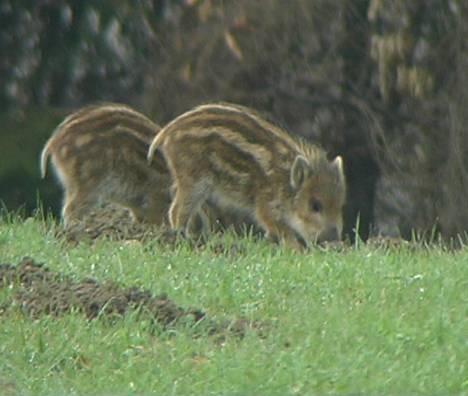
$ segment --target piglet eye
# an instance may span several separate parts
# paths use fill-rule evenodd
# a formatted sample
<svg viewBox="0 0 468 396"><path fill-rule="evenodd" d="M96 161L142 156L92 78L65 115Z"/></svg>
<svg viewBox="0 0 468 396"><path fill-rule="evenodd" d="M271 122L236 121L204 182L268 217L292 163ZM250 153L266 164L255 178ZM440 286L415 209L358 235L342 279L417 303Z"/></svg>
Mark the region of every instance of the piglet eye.
<svg viewBox="0 0 468 396"><path fill-rule="evenodd" d="M318 200L314 198L310 200L310 210L316 213L320 213L322 211L323 207L322 203Z"/></svg>

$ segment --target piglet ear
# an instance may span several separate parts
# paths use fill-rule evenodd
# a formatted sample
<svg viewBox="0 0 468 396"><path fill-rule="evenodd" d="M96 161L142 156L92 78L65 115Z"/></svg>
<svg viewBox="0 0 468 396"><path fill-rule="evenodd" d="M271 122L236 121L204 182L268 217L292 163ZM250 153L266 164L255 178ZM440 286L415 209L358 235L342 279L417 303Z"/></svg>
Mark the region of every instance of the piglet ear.
<svg viewBox="0 0 468 396"><path fill-rule="evenodd" d="M332 162L332 166L334 166L341 177L344 177L343 165L343 161L341 156L337 156Z"/></svg>
<svg viewBox="0 0 468 396"><path fill-rule="evenodd" d="M305 179L308 175L310 166L306 158L300 155L295 158L295 159L291 169L290 176L290 183L293 189L296 190L300 188Z"/></svg>

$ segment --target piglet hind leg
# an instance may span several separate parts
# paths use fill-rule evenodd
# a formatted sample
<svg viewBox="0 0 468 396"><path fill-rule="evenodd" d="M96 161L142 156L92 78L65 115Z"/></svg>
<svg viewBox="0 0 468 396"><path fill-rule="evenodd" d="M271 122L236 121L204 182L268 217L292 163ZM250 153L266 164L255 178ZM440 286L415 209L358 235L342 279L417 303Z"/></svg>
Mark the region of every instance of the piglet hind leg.
<svg viewBox="0 0 468 396"><path fill-rule="evenodd" d="M183 186L179 184L176 189L176 193L173 199L169 212L169 221L172 229L183 233L189 236L193 230L194 226L193 222L200 214L202 204L205 202L208 195L207 189L200 185L192 184ZM200 222L204 223L203 218Z"/></svg>
<svg viewBox="0 0 468 396"><path fill-rule="evenodd" d="M62 216L65 228L73 222L77 221L81 221L91 210L96 204L96 199L91 195L78 192L68 193L66 194L62 211Z"/></svg>

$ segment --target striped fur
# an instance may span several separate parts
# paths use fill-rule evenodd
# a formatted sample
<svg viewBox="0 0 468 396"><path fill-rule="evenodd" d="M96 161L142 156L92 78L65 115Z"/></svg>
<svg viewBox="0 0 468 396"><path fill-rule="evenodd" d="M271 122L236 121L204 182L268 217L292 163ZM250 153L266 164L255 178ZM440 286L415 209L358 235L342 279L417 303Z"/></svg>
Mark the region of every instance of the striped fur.
<svg viewBox="0 0 468 396"><path fill-rule="evenodd" d="M56 173L64 190L64 203L62 213L65 224L73 220L80 220L95 205L102 202L114 202L129 208L136 219L158 224L163 224L170 201L170 176L163 157L159 155L150 167L146 161L147 151L152 140L159 130L159 126L142 114L125 105L108 103L86 107L68 116L56 129L42 151L40 161L42 178L46 175L48 158L50 157Z"/></svg>
<svg viewBox="0 0 468 396"><path fill-rule="evenodd" d="M176 193L169 212L171 226L176 229L185 229L192 214L206 202L212 202L221 208L229 208L251 217L272 239L284 241L290 246L298 248L318 239L339 238L342 226L342 209L345 198L345 184L341 156L330 163L323 150L288 133L256 112L245 107L226 103L213 103L199 106L181 115L164 127L154 139L148 151L148 160L151 161L157 149L162 150L174 181Z"/></svg>

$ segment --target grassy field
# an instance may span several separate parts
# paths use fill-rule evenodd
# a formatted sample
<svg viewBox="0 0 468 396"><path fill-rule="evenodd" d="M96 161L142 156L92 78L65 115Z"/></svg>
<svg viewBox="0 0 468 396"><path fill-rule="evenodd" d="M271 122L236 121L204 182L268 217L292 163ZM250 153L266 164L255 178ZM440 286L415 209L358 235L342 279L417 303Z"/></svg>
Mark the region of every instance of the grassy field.
<svg viewBox="0 0 468 396"><path fill-rule="evenodd" d="M389 394L468 394L468 249L447 252L440 248L405 246L388 249L359 246L342 251L317 250L301 255L250 238L236 239L230 234L198 250L182 243L175 248L154 242L142 244L107 241L69 246L53 236L52 226L38 220L23 220L3 220L0 224L0 262L17 264L23 256L30 256L52 269L76 278L93 277L100 281L111 279L124 286L142 286L157 294L164 292L179 305L201 309L217 320L245 319L261 322L260 331L253 329L242 338L231 336L222 339L197 332L191 327L177 327L169 331L151 331L149 324L135 315L129 315L111 324L99 319L88 321L78 312L58 317L45 316L32 320L19 309L6 309L0 317L0 395L127 395L131 394L186 395ZM0 307L8 303L15 288L1 287ZM227 247L223 253L219 248L220 243Z"/></svg>

